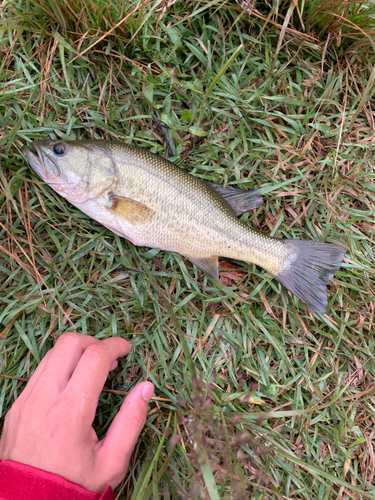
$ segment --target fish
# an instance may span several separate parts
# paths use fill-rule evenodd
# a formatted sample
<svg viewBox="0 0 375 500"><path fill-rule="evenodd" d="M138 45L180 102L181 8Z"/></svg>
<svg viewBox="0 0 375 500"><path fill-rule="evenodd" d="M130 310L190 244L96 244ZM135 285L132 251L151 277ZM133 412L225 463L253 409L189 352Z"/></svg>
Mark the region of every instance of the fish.
<svg viewBox="0 0 375 500"><path fill-rule="evenodd" d="M31 148L24 146L22 150L23 155L37 175L54 190L86 214L102 224L112 232L130 241L135 245L155 248L183 255L215 281L219 279L219 257L238 260L260 266L315 312L325 314L327 306L327 285L339 268L346 252L342 246L330 243L277 238L261 233L239 219L239 215L262 204L262 197L259 189L248 190L222 186L196 177L172 162L143 148L118 141L98 140L35 140Z"/></svg>

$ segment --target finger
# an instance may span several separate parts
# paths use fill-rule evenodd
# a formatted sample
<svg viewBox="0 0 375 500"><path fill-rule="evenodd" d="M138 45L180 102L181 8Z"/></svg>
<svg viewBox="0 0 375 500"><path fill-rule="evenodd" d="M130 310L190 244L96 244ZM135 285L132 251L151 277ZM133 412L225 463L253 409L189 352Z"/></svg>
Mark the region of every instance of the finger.
<svg viewBox="0 0 375 500"><path fill-rule="evenodd" d="M109 371L112 371L116 369L118 365L118 361L116 360L114 361L113 361L110 367Z"/></svg>
<svg viewBox="0 0 375 500"><path fill-rule="evenodd" d="M131 344L125 340L119 337L112 337L89 346L82 355L65 389L61 395L61 400L66 407L73 410L79 418L87 424L91 425L94 419L98 400L106 379L110 370L117 358L125 356L131 349Z"/></svg>
<svg viewBox="0 0 375 500"><path fill-rule="evenodd" d="M26 386L22 392L18 397L16 401L18 405L19 404L23 402L28 396L35 386L43 371L47 362L48 358L50 355L51 351L48 351L41 361L28 381Z"/></svg>
<svg viewBox="0 0 375 500"><path fill-rule="evenodd" d="M65 388L82 354L89 345L100 342L99 340L92 337L74 332L67 332L59 337L54 347L47 353L38 366L20 397L22 397L18 404L25 400L35 388L40 387L43 394L53 402Z"/></svg>
<svg viewBox="0 0 375 500"><path fill-rule="evenodd" d="M148 408L148 404L152 396L154 389L152 382L142 382L133 389L126 398L109 428L105 438L99 444L100 448L98 454L98 458L102 463L105 470L125 473L128 466L131 454L141 432L146 420Z"/></svg>
<svg viewBox="0 0 375 500"><path fill-rule="evenodd" d="M46 364L39 382L50 386L52 382L55 387L59 389L59 393L63 391L68 383L81 357L87 348L92 345L101 342L93 337L73 332L68 332L60 336L52 350Z"/></svg>

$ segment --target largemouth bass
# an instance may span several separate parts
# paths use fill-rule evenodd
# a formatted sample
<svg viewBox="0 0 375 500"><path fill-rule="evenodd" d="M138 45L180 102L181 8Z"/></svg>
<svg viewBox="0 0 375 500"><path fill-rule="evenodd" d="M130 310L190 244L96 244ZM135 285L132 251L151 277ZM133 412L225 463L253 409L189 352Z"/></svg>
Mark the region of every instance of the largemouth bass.
<svg viewBox="0 0 375 500"><path fill-rule="evenodd" d="M262 234L236 218L242 212L258 206L262 202L259 190L248 191L209 183L191 175L171 162L142 148L113 141L96 140L80 141L42 140L33 142L34 152L27 147L23 147L23 154L35 172L57 192L85 213L115 233L126 238L136 245L152 247L181 254L214 279L219 279L218 256L236 259L261 266L289 290L316 312L325 313L327 304L327 284L339 268L346 251L342 246L312 241L282 240Z"/></svg>

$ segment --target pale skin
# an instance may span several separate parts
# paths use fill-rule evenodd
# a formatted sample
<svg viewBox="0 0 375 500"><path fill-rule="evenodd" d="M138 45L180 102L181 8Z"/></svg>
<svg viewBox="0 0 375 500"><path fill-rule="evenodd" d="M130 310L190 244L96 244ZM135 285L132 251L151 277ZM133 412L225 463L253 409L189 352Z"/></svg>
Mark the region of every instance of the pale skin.
<svg viewBox="0 0 375 500"><path fill-rule="evenodd" d="M153 393L154 388L151 382L143 382L136 385L126 398L110 426L104 439L100 442L92 426L100 394L109 372L117 366L117 358L125 356L131 349L131 344L122 338L114 337L101 341L89 336L70 332L61 336L54 347L46 354L25 388L6 416L0 443L0 460L13 460L57 474L94 492L103 493L109 484L114 488L123 480L128 467L131 454L146 420L149 401Z"/></svg>

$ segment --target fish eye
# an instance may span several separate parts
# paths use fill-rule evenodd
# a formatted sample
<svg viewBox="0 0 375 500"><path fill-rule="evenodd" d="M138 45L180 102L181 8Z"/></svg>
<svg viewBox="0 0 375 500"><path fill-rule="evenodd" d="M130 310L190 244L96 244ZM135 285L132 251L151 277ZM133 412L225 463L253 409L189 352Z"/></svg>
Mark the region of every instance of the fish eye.
<svg viewBox="0 0 375 500"><path fill-rule="evenodd" d="M66 147L65 145L61 143L56 143L53 148L53 152L58 156L62 156L64 155L66 151Z"/></svg>

